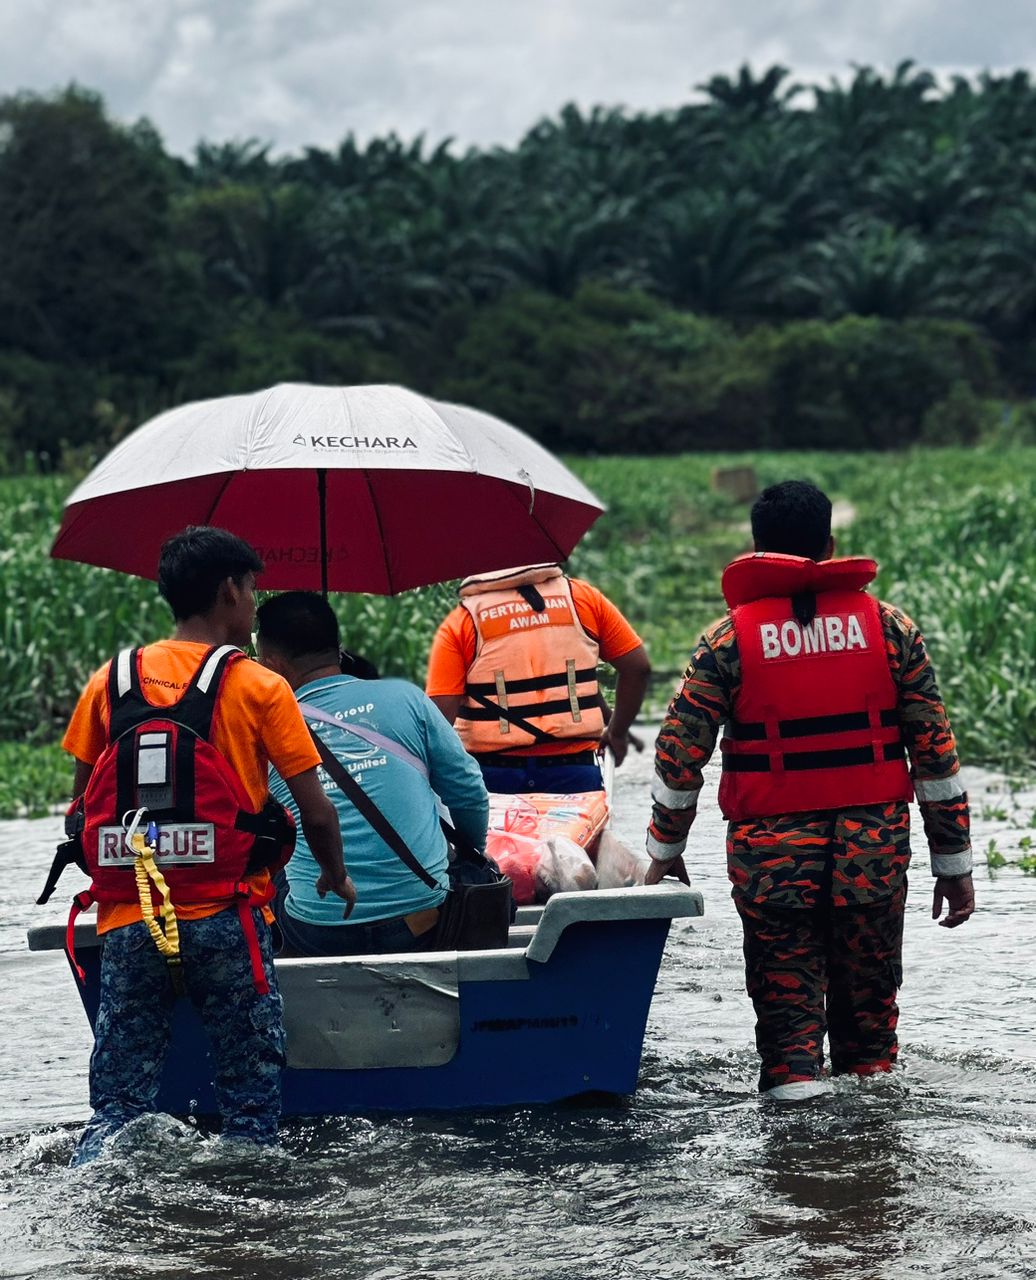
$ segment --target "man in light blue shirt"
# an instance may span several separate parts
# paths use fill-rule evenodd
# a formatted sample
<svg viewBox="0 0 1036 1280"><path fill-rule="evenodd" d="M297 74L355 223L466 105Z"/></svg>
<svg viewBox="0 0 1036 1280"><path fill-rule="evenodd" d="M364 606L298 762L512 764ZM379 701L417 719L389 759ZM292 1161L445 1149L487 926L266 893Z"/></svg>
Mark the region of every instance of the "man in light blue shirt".
<svg viewBox="0 0 1036 1280"><path fill-rule="evenodd" d="M445 804L460 835L479 848L485 847L489 800L478 767L440 711L418 688L402 680L362 680L341 673L338 622L326 600L312 592L289 592L265 602L258 611L258 651L262 663L288 680L312 729L388 820L436 887L427 883L408 868L322 768L319 773L325 791L336 807L358 900L348 922L343 924L340 903L316 895L318 869L302 834L287 869L287 894L279 899L278 920L290 948L303 955L366 954L419 950L429 946L448 887L446 839L440 826L437 797ZM284 781L271 770L270 794L292 809L292 801Z"/></svg>

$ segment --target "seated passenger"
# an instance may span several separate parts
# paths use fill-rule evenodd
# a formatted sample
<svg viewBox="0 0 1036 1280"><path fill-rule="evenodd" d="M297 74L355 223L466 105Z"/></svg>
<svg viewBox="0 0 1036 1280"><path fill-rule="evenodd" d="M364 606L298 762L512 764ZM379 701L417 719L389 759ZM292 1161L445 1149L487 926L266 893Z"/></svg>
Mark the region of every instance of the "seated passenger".
<svg viewBox="0 0 1036 1280"><path fill-rule="evenodd" d="M287 894L279 897L278 920L289 948L303 955L342 955L402 952L429 947L448 886L446 839L440 827L436 796L448 807L458 833L480 849L485 847L489 800L477 765L433 703L417 687L398 679L362 680L341 671L338 622L329 604L317 594L292 591L264 602L258 612L258 652L261 663L286 678L296 695L308 724L384 815L435 884L434 889L410 870L322 768L320 774L325 790L336 807L358 901L347 924L342 921L340 902L321 899L315 891L316 866L302 834L287 870ZM276 773L271 773L270 793L291 809L293 803L286 785ZM350 726L375 738L369 741L350 731ZM317 717L316 712L341 722L339 726ZM403 747L403 759L390 747Z"/></svg>

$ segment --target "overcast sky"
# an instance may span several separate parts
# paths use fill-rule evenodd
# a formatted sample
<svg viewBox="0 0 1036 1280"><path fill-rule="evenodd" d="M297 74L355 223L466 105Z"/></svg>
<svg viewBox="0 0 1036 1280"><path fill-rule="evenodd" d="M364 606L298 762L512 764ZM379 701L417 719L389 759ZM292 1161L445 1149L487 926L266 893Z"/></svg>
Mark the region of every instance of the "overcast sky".
<svg viewBox="0 0 1036 1280"><path fill-rule="evenodd" d="M513 143L533 122L570 101L651 109L686 102L694 83L748 61L758 70L779 61L807 81L844 73L852 62L888 67L908 56L940 72L1034 65L1036 33L1031 0L633 0L0 0L0 94L26 88L44 92L73 80L102 92L114 116L129 121L145 114L156 124L172 151L188 152L200 137L219 141L257 136L283 151L309 144L331 146L351 130L363 139L393 130L409 138L423 131L434 142L450 134L463 144Z"/></svg>

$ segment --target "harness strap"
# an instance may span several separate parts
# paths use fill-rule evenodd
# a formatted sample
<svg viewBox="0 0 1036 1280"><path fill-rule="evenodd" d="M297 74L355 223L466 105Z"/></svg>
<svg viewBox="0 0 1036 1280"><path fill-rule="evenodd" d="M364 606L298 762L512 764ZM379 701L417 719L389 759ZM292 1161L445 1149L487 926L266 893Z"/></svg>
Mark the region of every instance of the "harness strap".
<svg viewBox="0 0 1036 1280"><path fill-rule="evenodd" d="M877 754L869 744L856 747L792 752L777 755L778 764L774 765L772 756L761 753L734 754L729 752L724 753L722 764L725 772L742 773L765 773L777 770L792 772L811 772L816 770L862 766L870 766L902 760L904 747L902 739L882 744Z"/></svg>
<svg viewBox="0 0 1036 1280"><path fill-rule="evenodd" d="M79 915L93 904L95 900L91 891L87 889L82 891L73 898L66 928L65 950L74 971L80 983L85 983L86 973L78 963L75 954L75 924Z"/></svg>
<svg viewBox="0 0 1036 1280"><path fill-rule="evenodd" d="M319 736L310 727L309 732L320 757L323 769L343 792L380 837L412 873L431 889L438 890L442 887L413 854L399 833L361 786L341 764Z"/></svg>
<svg viewBox="0 0 1036 1280"><path fill-rule="evenodd" d="M308 719L315 719L356 737L370 745L375 746L401 760L417 770L426 780L429 776L428 767L418 756L396 741L366 727L361 728L351 723L346 722L300 699L299 704L303 714Z"/></svg>
<svg viewBox="0 0 1036 1280"><path fill-rule="evenodd" d="M867 713L869 724L873 762L874 769L879 769L883 750L883 745L888 735L882 736L883 716L874 696L870 696L867 700Z"/></svg>
<svg viewBox="0 0 1036 1280"><path fill-rule="evenodd" d="M264 966L254 918L252 913L253 897L250 886L242 884L243 893L238 897L237 910L249 955L254 985L258 995L268 995L270 990Z"/></svg>
<svg viewBox="0 0 1036 1280"><path fill-rule="evenodd" d="M576 668L574 658L566 661L566 672L526 678L506 680L505 685L509 694L515 694L541 691L549 688L568 685L570 681L570 668L574 670L575 679L577 683L597 682L597 668ZM470 682L466 684L465 693L472 696L477 693L492 694L497 688L495 682Z"/></svg>
<svg viewBox="0 0 1036 1280"><path fill-rule="evenodd" d="M458 712L458 719L492 719L498 716L522 729L533 737L538 743L546 745L553 744L555 740L540 728L524 718L510 708L494 702L480 694L471 693L471 700L478 703L483 710L475 711L472 707L467 710L463 708Z"/></svg>
<svg viewBox="0 0 1036 1280"><path fill-rule="evenodd" d="M502 717L521 728L544 744L555 744L557 740L526 719L512 708L504 706L478 694L469 693L471 700L479 705L475 707L461 708L457 714L459 719L483 721ZM522 709L537 715L546 715L571 713L573 709L572 702L567 698L540 704L531 704ZM576 701L579 710L587 710L599 705L598 695L582 695Z"/></svg>
<svg viewBox="0 0 1036 1280"><path fill-rule="evenodd" d="M876 720L879 727L888 729L897 727L900 721L898 709L877 711L869 704L867 709L861 711L779 720L777 724L778 736L785 739L807 737L825 734L858 732L874 728ZM727 735L736 741L761 741L768 737L766 722L730 722Z"/></svg>

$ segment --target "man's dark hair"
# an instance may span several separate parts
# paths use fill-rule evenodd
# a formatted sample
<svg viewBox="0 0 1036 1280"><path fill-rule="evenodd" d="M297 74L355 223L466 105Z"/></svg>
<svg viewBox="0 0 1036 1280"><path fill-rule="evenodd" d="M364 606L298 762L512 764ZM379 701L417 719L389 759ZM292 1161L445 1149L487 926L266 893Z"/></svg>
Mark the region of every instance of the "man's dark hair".
<svg viewBox="0 0 1036 1280"><path fill-rule="evenodd" d="M220 585L229 577L240 584L248 572L259 574L265 565L249 544L226 530L208 526L191 526L166 540L161 549L158 570L158 590L169 605L177 621L208 613L215 605Z"/></svg>
<svg viewBox="0 0 1036 1280"><path fill-rule="evenodd" d="M751 526L757 550L816 559L824 554L831 535L831 502L822 491L810 482L798 480L787 480L768 487L759 496L751 509Z"/></svg>
<svg viewBox="0 0 1036 1280"><path fill-rule="evenodd" d="M339 664L343 675L349 675L361 680L376 680L380 678L380 673L375 664L363 656L342 648L339 654Z"/></svg>
<svg viewBox="0 0 1036 1280"><path fill-rule="evenodd" d="M312 654L339 653L339 625L335 614L329 603L317 593L301 591L291 591L266 600L257 610L258 632L260 639L290 659Z"/></svg>

